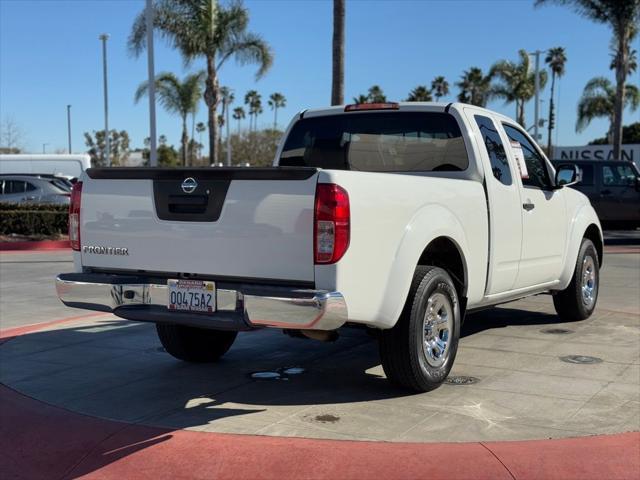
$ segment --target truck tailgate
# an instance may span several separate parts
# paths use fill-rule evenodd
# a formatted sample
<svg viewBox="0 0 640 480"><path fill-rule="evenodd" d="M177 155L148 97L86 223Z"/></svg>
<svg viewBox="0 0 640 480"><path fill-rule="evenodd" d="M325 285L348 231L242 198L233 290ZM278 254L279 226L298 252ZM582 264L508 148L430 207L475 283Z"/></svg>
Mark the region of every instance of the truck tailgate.
<svg viewBox="0 0 640 480"><path fill-rule="evenodd" d="M81 223L82 266L119 270L208 275L213 277L310 282L314 282L313 239L313 218L317 171L311 168L266 168L138 169L113 168L109 169L89 169L82 188ZM188 182L184 185L185 179L193 179L197 185L192 191Z"/></svg>

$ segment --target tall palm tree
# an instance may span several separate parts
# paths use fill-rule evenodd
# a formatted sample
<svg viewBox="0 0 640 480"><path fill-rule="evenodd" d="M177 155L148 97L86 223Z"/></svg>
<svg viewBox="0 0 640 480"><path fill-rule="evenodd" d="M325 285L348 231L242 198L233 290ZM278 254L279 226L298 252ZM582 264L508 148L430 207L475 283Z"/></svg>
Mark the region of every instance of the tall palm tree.
<svg viewBox="0 0 640 480"><path fill-rule="evenodd" d="M472 67L464 72L459 81L455 84L460 88L460 92L457 97L458 101L481 107L485 107L488 100L491 86L491 78L489 75L485 76L480 68L476 67Z"/></svg>
<svg viewBox="0 0 640 480"><path fill-rule="evenodd" d="M412 90L409 94L406 100L408 102L426 102L432 100L431 91L427 87L423 85L419 85Z"/></svg>
<svg viewBox="0 0 640 480"><path fill-rule="evenodd" d="M258 64L257 78L263 76L272 65L272 53L270 47L260 36L247 31L249 16L241 1L237 0L225 7L219 6L215 0L154 0L154 26L167 41L181 52L186 64L200 57L205 60L207 74L204 98L208 109L209 142L210 162L214 163L218 161L217 137L218 131L216 112L221 99L218 75L221 69L229 59L233 58L242 64ZM146 22L144 9L134 21L128 41L130 51L137 56L146 48Z"/></svg>
<svg viewBox="0 0 640 480"><path fill-rule="evenodd" d="M231 89L225 86L220 87L221 105L221 113L218 117L218 123L221 128L225 126L227 117L226 114L228 109L230 105L236 99ZM221 151L222 145L222 133L218 137L218 150ZM229 131L227 128L227 132Z"/></svg>
<svg viewBox="0 0 640 480"><path fill-rule="evenodd" d="M241 124L241 120L245 118L246 117L245 112L245 110L244 110L241 106L237 107L233 110L233 117L238 123L238 134L239 136L241 130L240 128Z"/></svg>
<svg viewBox="0 0 640 480"><path fill-rule="evenodd" d="M603 77L594 77L586 85L578 104L576 131L579 132L585 129L593 119L604 117L609 119L610 124L607 136L609 141L613 138L615 126L616 98L617 91L609 80ZM634 112L640 105L640 90L637 86L629 84L625 86L624 107L628 107Z"/></svg>
<svg viewBox="0 0 640 480"><path fill-rule="evenodd" d="M449 95L449 84L446 79L442 76L436 76L432 82L431 85L432 92L438 102L443 96Z"/></svg>
<svg viewBox="0 0 640 480"><path fill-rule="evenodd" d="M549 67L551 71L551 88L549 106L548 131L547 154L551 156L552 140L552 132L554 128L554 99L555 83L556 77L560 78L565 72L566 55L563 46L549 49L545 58L545 62Z"/></svg>
<svg viewBox="0 0 640 480"><path fill-rule="evenodd" d="M186 167L187 157L188 140L187 119L188 115L194 113L197 108L197 105L202 95L202 85L205 74L203 72L187 75L182 82L172 73L165 72L156 76L155 81L156 92L160 103L168 112L177 114L181 117L182 123L182 164ZM134 99L136 103L148 93L148 82L144 81L139 86L135 94Z"/></svg>
<svg viewBox="0 0 640 480"><path fill-rule="evenodd" d="M274 130L278 129L277 128L277 114L278 108L282 108L286 106L286 99L284 95L280 93L276 92L270 95L268 102L268 104L274 112Z"/></svg>
<svg viewBox="0 0 640 480"><path fill-rule="evenodd" d="M258 106L261 106L261 95L255 90L249 90L245 95L244 99L244 103L248 106L250 123L249 128L249 132L253 131L253 126L255 122L257 127L257 113L256 113Z"/></svg>
<svg viewBox="0 0 640 480"><path fill-rule="evenodd" d="M198 148L198 157L201 157L202 143L202 133L206 131L206 127L204 123L199 121L196 125L196 131L199 135Z"/></svg>
<svg viewBox="0 0 640 480"><path fill-rule="evenodd" d="M579 14L595 22L609 25L613 32L613 41L615 45L615 51L613 64L615 69L616 85L615 107L613 121L613 154L615 159L621 159L622 129L624 108L627 91L625 87L632 55L631 45L638 32L638 24L640 20L640 0L536 0L536 6L551 4L568 5Z"/></svg>
<svg viewBox="0 0 640 480"><path fill-rule="evenodd" d="M504 99L507 103L515 103L516 109L516 119L519 124L525 127L525 103L535 96L535 72L531 72L529 56L525 50L519 50L520 62L518 63L506 60L499 61L492 66L489 76L498 82L492 86L490 93L490 97L500 98ZM547 78L546 71L542 70L539 73L539 85L542 90L546 84Z"/></svg>
<svg viewBox="0 0 640 480"><path fill-rule="evenodd" d="M331 105L340 105L344 103L344 59L345 37L345 0L333 0L333 26L332 49L332 82Z"/></svg>
<svg viewBox="0 0 640 480"><path fill-rule="evenodd" d="M369 99L368 95L361 94L356 97L353 97L353 101L356 105L357 104L369 103Z"/></svg>

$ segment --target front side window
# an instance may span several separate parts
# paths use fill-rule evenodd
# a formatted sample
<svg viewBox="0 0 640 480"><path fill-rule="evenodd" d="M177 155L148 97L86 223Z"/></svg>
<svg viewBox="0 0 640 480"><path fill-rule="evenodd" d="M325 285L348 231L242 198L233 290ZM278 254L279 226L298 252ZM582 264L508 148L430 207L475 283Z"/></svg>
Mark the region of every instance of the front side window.
<svg viewBox="0 0 640 480"><path fill-rule="evenodd" d="M37 187L32 184L28 182L25 182L25 185L26 191L32 191L37 190Z"/></svg>
<svg viewBox="0 0 640 480"><path fill-rule="evenodd" d="M544 159L531 142L519 129L507 124L503 124L506 133L512 143L511 148L514 150L521 148L526 166L526 175L521 176L523 185L537 187L544 189L548 189L552 186L546 164Z"/></svg>
<svg viewBox="0 0 640 480"><path fill-rule="evenodd" d="M636 176L634 171L629 165L617 165L613 166L609 165L603 165L603 184L609 186L630 186L634 185Z"/></svg>
<svg viewBox="0 0 640 480"><path fill-rule="evenodd" d="M317 117L303 118L294 125L286 140L279 162L280 166L306 166L330 169L381 172L399 172L462 171L468 168L469 161L459 125L452 115L440 112L369 112L365 113L349 113Z"/></svg>
<svg viewBox="0 0 640 480"><path fill-rule="evenodd" d="M475 119L482 136L491 164L493 174L496 179L505 185L511 185L512 179L509 165L503 143L497 130L492 120L488 117L480 115L475 115Z"/></svg>

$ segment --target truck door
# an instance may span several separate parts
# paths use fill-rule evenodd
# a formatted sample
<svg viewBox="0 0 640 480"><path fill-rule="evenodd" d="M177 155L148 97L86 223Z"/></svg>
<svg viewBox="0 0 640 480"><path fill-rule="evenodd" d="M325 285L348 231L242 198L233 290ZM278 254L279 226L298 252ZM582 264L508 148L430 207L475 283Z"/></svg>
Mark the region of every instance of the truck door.
<svg viewBox="0 0 640 480"><path fill-rule="evenodd" d="M525 133L517 126L503 122L503 127L510 141L507 149L510 155L512 163L520 170L519 180L522 223L522 246L517 278L513 289L524 288L550 282L558 279L562 268L567 234L566 205L562 189L551 191L552 183L546 159Z"/></svg>
<svg viewBox="0 0 640 480"><path fill-rule="evenodd" d="M498 131L497 123L484 111L465 107L465 114L475 134L476 144L485 175L484 184L488 202L489 218L489 259L486 294L495 294L510 291L516 279L521 252L522 222L520 207L520 194L516 180L516 172L510 164L507 155L505 145L509 140Z"/></svg>

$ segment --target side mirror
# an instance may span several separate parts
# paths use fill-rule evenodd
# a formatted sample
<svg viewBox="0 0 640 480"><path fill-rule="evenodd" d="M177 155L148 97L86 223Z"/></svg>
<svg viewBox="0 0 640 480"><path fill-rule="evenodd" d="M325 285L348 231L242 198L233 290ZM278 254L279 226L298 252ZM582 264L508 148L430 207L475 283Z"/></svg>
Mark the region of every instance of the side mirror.
<svg viewBox="0 0 640 480"><path fill-rule="evenodd" d="M579 169L576 165L572 164L566 164L558 167L556 171L555 179L556 187L561 187L574 185L580 182L580 173Z"/></svg>

